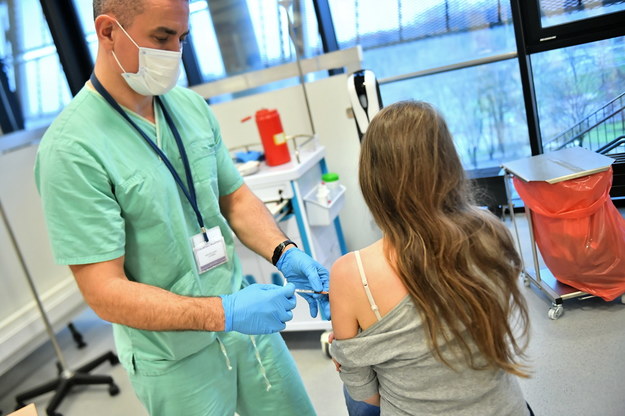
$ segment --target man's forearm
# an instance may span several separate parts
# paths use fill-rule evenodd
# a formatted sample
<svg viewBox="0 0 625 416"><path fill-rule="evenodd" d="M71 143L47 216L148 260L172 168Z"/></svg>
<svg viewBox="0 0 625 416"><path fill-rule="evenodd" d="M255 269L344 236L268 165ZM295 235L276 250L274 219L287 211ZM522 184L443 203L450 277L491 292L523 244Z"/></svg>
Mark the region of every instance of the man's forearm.
<svg viewBox="0 0 625 416"><path fill-rule="evenodd" d="M103 279L101 274L94 274L86 269L74 269L74 274L85 299L87 303L96 313L100 317L105 320L139 329L159 331L177 330L220 331L224 329L224 314L221 298L217 297L193 297L181 296L157 287L127 280L124 276Z"/></svg>
<svg viewBox="0 0 625 416"><path fill-rule="evenodd" d="M278 244L286 239L284 234L277 225L274 218L265 206L249 189L245 184L231 195L225 196L220 199L221 208L231 227L241 242L249 248L269 261L271 261L273 251Z"/></svg>
<svg viewBox="0 0 625 416"><path fill-rule="evenodd" d="M193 297L181 296L157 287L129 281L118 280L113 282L109 282L107 289L110 293L100 295L96 301L99 307L93 308L99 316L108 321L118 323L139 329L159 331L176 330L223 331L224 327L224 314L220 297Z"/></svg>

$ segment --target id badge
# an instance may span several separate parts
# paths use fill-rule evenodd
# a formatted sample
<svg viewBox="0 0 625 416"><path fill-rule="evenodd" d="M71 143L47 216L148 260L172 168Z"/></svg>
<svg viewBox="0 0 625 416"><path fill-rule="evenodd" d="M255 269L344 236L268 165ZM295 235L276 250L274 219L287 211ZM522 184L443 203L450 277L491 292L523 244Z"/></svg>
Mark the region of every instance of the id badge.
<svg viewBox="0 0 625 416"><path fill-rule="evenodd" d="M192 241L194 256L199 273L203 273L227 262L228 260L225 241L218 226L217 226L207 230L208 242L205 241L202 233L193 236Z"/></svg>

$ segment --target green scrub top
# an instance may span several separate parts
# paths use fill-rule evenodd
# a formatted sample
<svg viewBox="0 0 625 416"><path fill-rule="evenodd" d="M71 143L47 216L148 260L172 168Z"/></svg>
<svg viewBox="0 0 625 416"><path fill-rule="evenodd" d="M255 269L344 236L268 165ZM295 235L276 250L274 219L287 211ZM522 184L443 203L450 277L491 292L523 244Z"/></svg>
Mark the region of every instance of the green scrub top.
<svg viewBox="0 0 625 416"><path fill-rule="evenodd" d="M243 182L222 141L217 121L203 98L188 89L177 87L162 97L165 105L180 133L189 159L199 207L207 229L219 226L226 242L228 262L202 274L198 273L193 254L191 237L201 232L194 211L166 166L133 127L125 120L94 90L85 86L46 131L38 150L35 171L36 183L41 196L54 256L58 263L70 265L102 262L125 256L124 268L128 279L156 286L181 295L196 296L212 296L231 293L239 289L242 282L240 263L234 250L233 233L220 211L218 197L235 192ZM145 373L166 371L175 361L193 354L214 341L216 334L209 332L179 331L158 332L139 330L121 325L114 325L115 341L120 360L129 372L134 373L136 367L142 367ZM158 105L155 105L155 124L128 110L130 117L162 149L186 184L184 168L173 136Z"/></svg>

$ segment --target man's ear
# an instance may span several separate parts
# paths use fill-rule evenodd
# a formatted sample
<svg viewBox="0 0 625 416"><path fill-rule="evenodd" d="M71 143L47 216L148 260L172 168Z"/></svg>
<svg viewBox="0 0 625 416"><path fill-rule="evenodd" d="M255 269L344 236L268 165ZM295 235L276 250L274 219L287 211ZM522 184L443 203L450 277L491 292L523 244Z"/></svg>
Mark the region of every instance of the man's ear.
<svg viewBox="0 0 625 416"><path fill-rule="evenodd" d="M113 17L106 15L99 15L95 20L95 32L98 38L99 44L106 49L112 49L113 41L113 27L116 25L115 20Z"/></svg>

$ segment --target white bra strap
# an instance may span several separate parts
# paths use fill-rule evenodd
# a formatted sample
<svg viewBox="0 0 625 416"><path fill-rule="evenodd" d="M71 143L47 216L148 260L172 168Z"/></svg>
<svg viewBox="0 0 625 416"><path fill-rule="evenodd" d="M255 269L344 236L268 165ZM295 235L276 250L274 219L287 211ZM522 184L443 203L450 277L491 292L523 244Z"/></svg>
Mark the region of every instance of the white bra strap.
<svg viewBox="0 0 625 416"><path fill-rule="evenodd" d="M365 273L363 267L359 251L358 250L354 252L356 258L357 264L361 278L362 283L365 291L372 310L378 320L383 319L379 312L378 306L376 305L370 290L368 284Z"/></svg>

